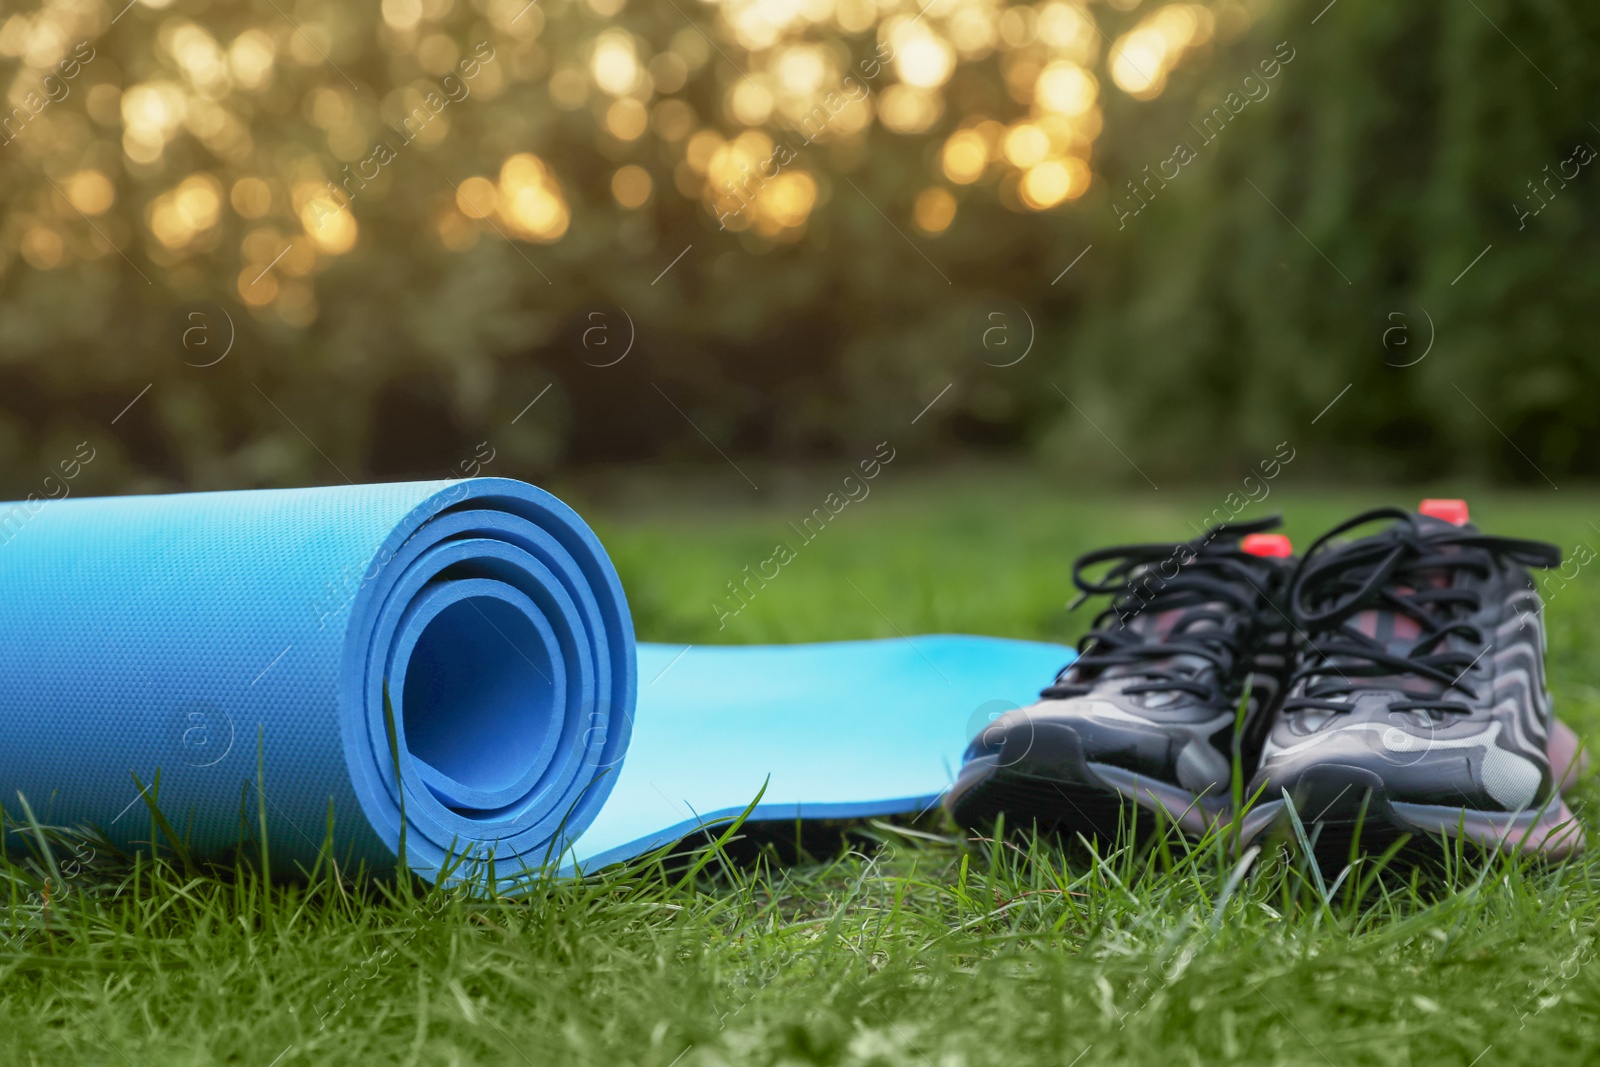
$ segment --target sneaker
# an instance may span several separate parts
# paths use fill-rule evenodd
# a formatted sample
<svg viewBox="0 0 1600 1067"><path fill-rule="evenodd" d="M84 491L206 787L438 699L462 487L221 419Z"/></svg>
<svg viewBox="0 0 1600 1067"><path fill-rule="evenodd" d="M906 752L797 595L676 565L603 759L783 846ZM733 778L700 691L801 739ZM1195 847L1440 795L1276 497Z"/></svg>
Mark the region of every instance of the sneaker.
<svg viewBox="0 0 1600 1067"><path fill-rule="evenodd" d="M1153 811L1194 835L1230 818L1235 740L1247 775L1253 766L1269 716L1290 667L1287 619L1274 601L1286 594L1293 566L1288 538L1263 532L1281 524L1277 516L1253 522L1221 525L1189 542L1120 546L1089 553L1075 561L1073 581L1083 595L1110 595L1110 602L1078 645L1079 653L1033 705L1007 713L988 725L971 743L945 805L958 823L971 829L991 822L1002 812L1012 826L1029 824L1114 841L1123 825L1154 825ZM1248 678L1251 692L1240 727L1238 710ZM1085 577L1084 570L1110 564L1097 580Z"/></svg>
<svg viewBox="0 0 1600 1067"><path fill-rule="evenodd" d="M1559 566L1560 551L1544 542L1483 535L1471 524L1463 501L1424 501L1418 513L1383 507L1356 516L1317 540L1298 567L1288 604L1303 645L1282 707L1273 721L1249 793L1263 801L1245 816L1242 836L1248 841L1285 814L1287 794L1319 855L1345 856L1359 834L1359 846L1377 852L1408 833L1419 841L1459 838L1493 849L1559 858L1582 850L1585 837L1560 795L1577 771L1577 736L1553 719L1545 681L1542 606L1528 569ZM1387 526L1352 541L1335 539L1377 522Z"/></svg>

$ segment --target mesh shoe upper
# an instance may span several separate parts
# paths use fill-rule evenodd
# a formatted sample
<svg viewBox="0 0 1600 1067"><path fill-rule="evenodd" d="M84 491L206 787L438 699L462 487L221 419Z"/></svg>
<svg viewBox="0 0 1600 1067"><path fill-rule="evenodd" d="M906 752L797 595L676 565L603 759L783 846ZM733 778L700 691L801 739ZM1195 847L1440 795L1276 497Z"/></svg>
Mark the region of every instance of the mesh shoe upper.
<svg viewBox="0 0 1600 1067"><path fill-rule="evenodd" d="M1361 514L1318 540L1300 563L1289 600L1302 645L1283 708L1273 721L1250 792L1264 786L1269 799L1286 789L1331 804L1338 800L1330 791L1379 783L1389 800L1511 813L1537 807L1550 799L1552 782L1546 747L1551 719L1543 672L1543 621L1528 567L1558 566L1560 551L1546 543L1483 535L1475 529L1389 507ZM1337 545L1332 539L1377 521L1389 524L1375 534Z"/></svg>
<svg viewBox="0 0 1600 1067"><path fill-rule="evenodd" d="M1237 706L1247 677L1257 674L1246 719L1247 748L1282 682L1287 666L1287 622L1271 600L1286 591L1291 568L1286 560L1251 555L1239 547L1242 536L1279 525L1276 516L1251 523L1218 526L1208 535L1188 542L1122 546L1089 553L1075 562L1074 583L1084 595L1110 595L1111 601L1079 643L1079 656L1042 692L1042 702L1005 715L970 744L966 759L997 753L1013 725L1031 731L1059 727L1071 730L1087 761L1115 766L1179 785L1188 791L1225 795L1231 772L1231 750ZM1096 579L1085 572L1107 565Z"/></svg>

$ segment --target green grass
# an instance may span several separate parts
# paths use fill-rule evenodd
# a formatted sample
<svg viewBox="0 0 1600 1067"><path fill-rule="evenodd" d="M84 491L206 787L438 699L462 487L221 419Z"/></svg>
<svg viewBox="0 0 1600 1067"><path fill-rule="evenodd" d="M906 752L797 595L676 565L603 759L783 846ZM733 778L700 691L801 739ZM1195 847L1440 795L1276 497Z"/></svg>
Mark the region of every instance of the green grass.
<svg viewBox="0 0 1600 1067"><path fill-rule="evenodd" d="M70 834L45 835L50 854L7 864L0 890L0 1063L31 1064L339 1063L921 1065L1309 1063L1478 1064L1595 1059L1600 1052L1600 968L1592 964L1600 906L1600 858L1547 869L1469 862L1426 876L1383 873L1361 894L1353 878L1325 897L1296 857L1265 852L1245 866L1220 843L1093 854L1051 843L970 841L932 819L916 826L867 825L855 850L797 864L733 863L708 850L691 878L683 857L611 871L583 885L544 885L517 899L473 899L403 884L357 884L324 870L303 884L264 886L248 865L223 875L167 855L124 862L99 852L75 862ZM753 493L729 471L678 481L614 479L563 488L610 545L631 594L641 637L669 641L795 641L956 630L1071 640L1090 612L1065 613L1072 556L1100 543L1181 536L1230 490L1085 493L1037 476L974 471L937 477L891 466L720 633L710 602L745 563L755 564L831 488L827 477ZM1590 738L1600 737L1600 694L1593 677L1600 577L1585 569L1550 599L1550 674L1559 712ZM1600 495L1562 491L1474 494L1474 517L1490 530L1600 547ZM1297 542L1387 493L1279 491L1259 510L1283 507ZM1576 800L1581 813L1596 810L1595 788L1585 783Z"/></svg>

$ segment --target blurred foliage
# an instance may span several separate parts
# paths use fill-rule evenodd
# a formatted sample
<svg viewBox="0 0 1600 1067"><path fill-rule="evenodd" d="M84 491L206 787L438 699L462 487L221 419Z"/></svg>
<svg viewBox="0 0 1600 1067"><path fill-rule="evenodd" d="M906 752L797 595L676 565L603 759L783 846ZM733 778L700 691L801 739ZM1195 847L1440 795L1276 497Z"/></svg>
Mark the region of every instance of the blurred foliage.
<svg viewBox="0 0 1600 1067"><path fill-rule="evenodd" d="M1593 148L1600 131L1588 123L1600 13L1572 5L1312 3L936 0L385 0L380 4L269 0L49 0L0 13L0 181L0 477L19 494L91 439L81 487L241 486L483 471L537 477L560 465L610 459L834 456L887 437L934 456L958 450L1013 450L1134 484L1233 471L1292 441L1306 471L1413 478L1465 472L1539 483L1600 467L1590 319Z"/></svg>

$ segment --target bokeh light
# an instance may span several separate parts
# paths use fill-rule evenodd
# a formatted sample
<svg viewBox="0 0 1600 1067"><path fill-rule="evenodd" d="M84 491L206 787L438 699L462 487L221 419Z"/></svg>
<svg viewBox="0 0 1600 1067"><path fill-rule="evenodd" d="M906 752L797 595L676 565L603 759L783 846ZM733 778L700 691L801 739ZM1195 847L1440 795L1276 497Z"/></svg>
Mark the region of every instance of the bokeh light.
<svg viewBox="0 0 1600 1067"><path fill-rule="evenodd" d="M1159 95L1165 87L1168 75L1189 49L1209 43L1213 32L1214 18L1209 8L1196 4L1170 4L1161 8L1115 42L1111 50L1111 74L1118 87L1136 98L1147 99Z"/></svg>
<svg viewBox="0 0 1600 1067"><path fill-rule="evenodd" d="M942 187L934 186L922 191L915 200L913 211L913 217L918 228L927 234L936 235L945 231L954 219L957 209L956 199L950 191Z"/></svg>
<svg viewBox="0 0 1600 1067"><path fill-rule="evenodd" d="M498 194L499 214L515 236L537 243L548 243L561 239L570 224L570 213L559 182L541 159L530 153L519 153L508 158L501 167Z"/></svg>
<svg viewBox="0 0 1600 1067"><path fill-rule="evenodd" d="M461 182L457 188L455 202L459 211L470 219L490 218L496 214L499 200L498 189L495 183L482 176L472 176Z"/></svg>
<svg viewBox="0 0 1600 1067"><path fill-rule="evenodd" d="M220 183L210 174L196 174L188 177L174 189L152 201L149 211L150 232L168 249L183 248L212 229L220 220L222 197Z"/></svg>
<svg viewBox="0 0 1600 1067"><path fill-rule="evenodd" d="M591 68L596 85L603 91L613 96L621 96L634 90L640 80L640 68L633 39L624 31L607 31L597 39L591 61Z"/></svg>
<svg viewBox="0 0 1600 1067"><path fill-rule="evenodd" d="M85 169L72 174L65 183L66 194L73 207L87 216L97 216L105 213L114 204L115 190L109 178L99 170Z"/></svg>
<svg viewBox="0 0 1600 1067"><path fill-rule="evenodd" d="M631 164L618 169L613 175L611 182L612 193L618 204L625 208L634 209L641 207L649 200L653 187L653 182L648 172L642 167Z"/></svg>
<svg viewBox="0 0 1600 1067"><path fill-rule="evenodd" d="M944 175L954 182L968 184L977 181L982 175L989 162L989 153L987 139L975 129L965 129L955 133L946 141L942 155L942 168Z"/></svg>
<svg viewBox="0 0 1600 1067"><path fill-rule="evenodd" d="M1051 147L1050 138L1042 126L1031 122L1023 122L1013 127L1005 134L1004 151L1006 159L1018 168L1029 168L1043 160L1049 153Z"/></svg>

